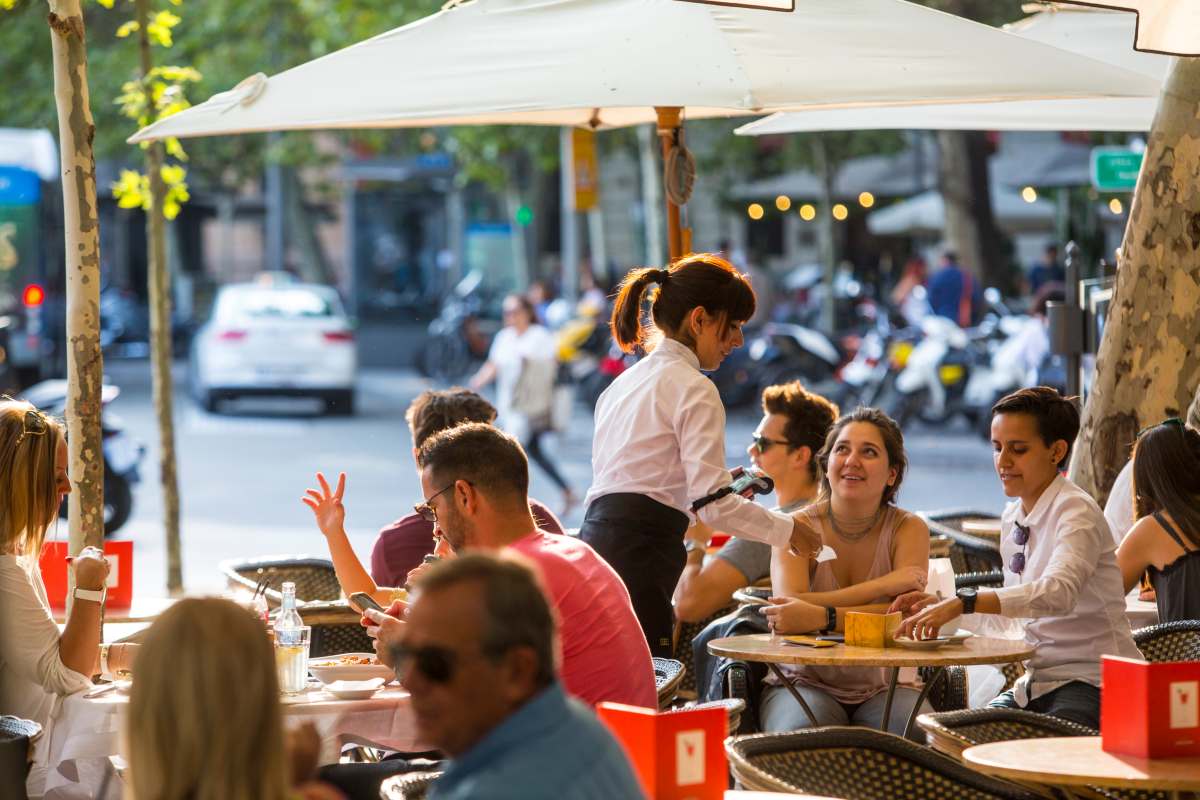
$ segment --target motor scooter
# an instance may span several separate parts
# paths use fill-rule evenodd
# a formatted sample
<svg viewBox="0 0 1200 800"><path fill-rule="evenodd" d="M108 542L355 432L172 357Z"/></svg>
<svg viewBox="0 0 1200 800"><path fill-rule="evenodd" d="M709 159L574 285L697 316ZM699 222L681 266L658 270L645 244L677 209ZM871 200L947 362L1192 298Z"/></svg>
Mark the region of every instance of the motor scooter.
<svg viewBox="0 0 1200 800"><path fill-rule="evenodd" d="M104 384L101 390L101 429L104 469L103 488L105 537L111 536L127 522L132 512L133 502L133 486L140 482L140 466L145 454L145 446L130 434L119 417L107 410L107 406L119 395L120 389L116 385ZM65 414L67 397L67 380L53 379L34 384L22 393L22 397L49 415L62 418ZM60 507L60 517L66 518L70 496Z"/></svg>

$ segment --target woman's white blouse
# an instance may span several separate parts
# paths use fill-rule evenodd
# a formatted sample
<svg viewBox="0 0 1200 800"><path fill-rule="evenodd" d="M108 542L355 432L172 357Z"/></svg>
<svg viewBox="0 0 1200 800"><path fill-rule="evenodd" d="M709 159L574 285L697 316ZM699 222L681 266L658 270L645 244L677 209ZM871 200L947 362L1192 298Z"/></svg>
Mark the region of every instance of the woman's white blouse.
<svg viewBox="0 0 1200 800"><path fill-rule="evenodd" d="M55 698L91 688L89 677L76 673L62 662L59 651L60 631L53 618L37 563L26 565L26 559L4 554L0 559L0 714L8 714L46 724L53 710Z"/></svg>
<svg viewBox="0 0 1200 800"><path fill-rule="evenodd" d="M700 370L696 353L674 340L664 339L649 355L619 376L600 398L596 407L592 461L593 481L584 505L605 494L638 493L688 514L691 503L729 484L732 478L726 464L725 434L726 414L715 385ZM777 546L788 546L793 528L792 517L765 508L734 494L701 508L696 516L711 527L736 536Z"/></svg>

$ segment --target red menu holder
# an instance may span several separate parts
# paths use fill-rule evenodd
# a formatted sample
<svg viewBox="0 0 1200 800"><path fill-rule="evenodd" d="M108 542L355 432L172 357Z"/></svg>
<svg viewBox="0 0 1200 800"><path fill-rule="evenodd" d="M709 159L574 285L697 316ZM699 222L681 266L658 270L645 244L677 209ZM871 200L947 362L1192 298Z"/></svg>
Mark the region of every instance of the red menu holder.
<svg viewBox="0 0 1200 800"><path fill-rule="evenodd" d="M1200 755L1200 662L1168 662L1154 663L1104 655L1102 663L1101 724L1102 747L1104 751L1146 758L1168 758Z"/></svg>
<svg viewBox="0 0 1200 800"><path fill-rule="evenodd" d="M110 608L130 608L132 600L133 541L106 541L103 546L103 553L111 566L108 578L106 606ZM39 566L51 606L58 609L65 608L67 588L67 567L68 543L61 541L45 542L39 561Z"/></svg>
<svg viewBox="0 0 1200 800"><path fill-rule="evenodd" d="M727 787L727 760L723 745L727 730L727 713L720 707L662 713L641 707L605 702L596 706L599 718L622 744L647 797L657 800L721 800Z"/></svg>

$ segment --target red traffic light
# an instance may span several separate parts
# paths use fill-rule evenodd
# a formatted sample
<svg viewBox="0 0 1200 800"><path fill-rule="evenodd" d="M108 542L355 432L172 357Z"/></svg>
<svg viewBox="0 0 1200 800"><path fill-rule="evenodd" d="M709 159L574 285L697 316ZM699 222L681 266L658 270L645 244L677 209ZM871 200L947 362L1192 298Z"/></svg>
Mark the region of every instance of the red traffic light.
<svg viewBox="0 0 1200 800"><path fill-rule="evenodd" d="M30 307L39 306L44 302L45 296L45 291L40 285L34 284L30 284L25 287L23 294L23 302L25 306Z"/></svg>

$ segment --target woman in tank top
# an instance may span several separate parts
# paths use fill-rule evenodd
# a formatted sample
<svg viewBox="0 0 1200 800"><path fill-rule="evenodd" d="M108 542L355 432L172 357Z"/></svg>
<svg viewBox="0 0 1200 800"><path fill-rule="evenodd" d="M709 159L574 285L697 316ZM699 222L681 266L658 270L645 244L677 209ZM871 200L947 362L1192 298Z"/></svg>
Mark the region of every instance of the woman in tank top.
<svg viewBox="0 0 1200 800"><path fill-rule="evenodd" d="M1120 546L1116 555L1127 592L1135 586L1144 572L1148 572L1156 594L1160 622L1200 619L1200 433L1187 427L1178 419L1170 419L1145 431L1138 437L1133 456L1133 486L1135 511L1138 520Z"/></svg>
<svg viewBox="0 0 1200 800"><path fill-rule="evenodd" d="M842 630L846 611L884 612L895 595L924 588L928 573L929 531L922 519L893 505L907 464L901 431L894 421L878 409L860 408L840 418L831 429L818 459L824 474L820 498L803 513L806 522L837 557L821 561L775 549L772 560L772 585L775 596L764 612L773 631L786 634ZM886 698L887 670L879 668L803 667L785 668L785 674L802 695L822 725L859 724L880 728ZM811 720L783 685L773 685L764 690L760 714L765 731L782 731L811 726ZM920 692L902 685L896 692L889 728L900 734Z"/></svg>

